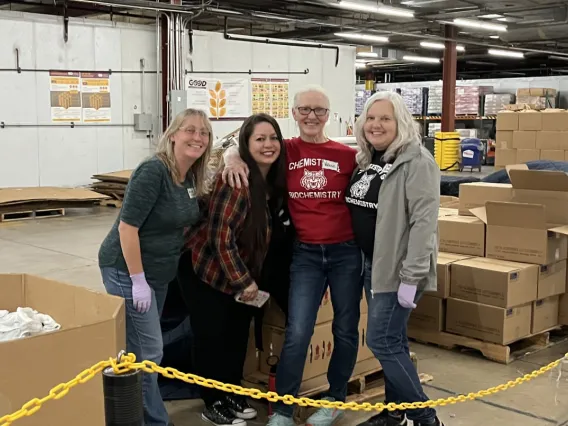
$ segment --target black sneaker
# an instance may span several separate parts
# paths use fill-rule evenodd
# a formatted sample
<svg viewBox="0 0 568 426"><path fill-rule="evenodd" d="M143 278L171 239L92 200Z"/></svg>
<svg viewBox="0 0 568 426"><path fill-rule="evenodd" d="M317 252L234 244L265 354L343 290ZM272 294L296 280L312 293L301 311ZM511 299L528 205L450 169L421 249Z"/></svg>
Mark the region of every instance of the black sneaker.
<svg viewBox="0 0 568 426"><path fill-rule="evenodd" d="M415 426L444 426L443 422L436 417L435 421L433 424L419 423L415 422Z"/></svg>
<svg viewBox="0 0 568 426"><path fill-rule="evenodd" d="M226 404L222 401L218 401L213 404L209 406L206 406L202 414L202 419L216 426L246 426L246 422L244 420L236 418Z"/></svg>
<svg viewBox="0 0 568 426"><path fill-rule="evenodd" d="M226 395L225 403L234 416L240 419L251 420L257 418L257 411L252 407L250 405L245 398L238 395Z"/></svg>
<svg viewBox="0 0 568 426"><path fill-rule="evenodd" d="M357 426L408 426L408 421L405 414L397 411L391 412L385 410L367 420Z"/></svg>

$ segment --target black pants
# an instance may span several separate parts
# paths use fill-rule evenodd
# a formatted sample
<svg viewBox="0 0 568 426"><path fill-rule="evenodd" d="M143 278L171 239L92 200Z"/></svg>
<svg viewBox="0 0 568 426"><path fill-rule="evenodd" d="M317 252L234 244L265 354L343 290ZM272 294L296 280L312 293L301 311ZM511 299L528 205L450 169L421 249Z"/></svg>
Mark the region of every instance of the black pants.
<svg viewBox="0 0 568 426"><path fill-rule="evenodd" d="M178 279L183 297L188 307L194 339L193 355L196 374L202 377L234 385L241 385L244 364L247 350L250 326L254 311L252 307L236 302L233 297L216 290L209 285L201 281L195 274L191 265L191 259L184 256L181 260ZM224 392L209 388L201 387L201 396L207 406L225 397Z"/></svg>

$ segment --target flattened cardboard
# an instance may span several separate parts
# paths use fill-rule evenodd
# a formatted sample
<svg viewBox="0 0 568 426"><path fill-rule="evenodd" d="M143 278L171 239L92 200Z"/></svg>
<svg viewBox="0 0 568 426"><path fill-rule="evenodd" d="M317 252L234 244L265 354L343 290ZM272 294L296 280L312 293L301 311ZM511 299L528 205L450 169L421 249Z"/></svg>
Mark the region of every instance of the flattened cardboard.
<svg viewBox="0 0 568 426"><path fill-rule="evenodd" d="M424 294L418 302L416 308L412 310L408 323L409 328L419 329L439 332L444 331L445 325L445 300L440 298L431 296Z"/></svg>
<svg viewBox="0 0 568 426"><path fill-rule="evenodd" d="M540 266L538 285L538 290L537 299L543 299L562 294L566 292L567 276L567 264L566 260L565 260L549 265L544 265Z"/></svg>
<svg viewBox="0 0 568 426"><path fill-rule="evenodd" d="M133 171L134 170L123 170L119 171L94 175L93 174L92 179L96 179L107 182L128 183L129 180Z"/></svg>
<svg viewBox="0 0 568 426"><path fill-rule="evenodd" d="M110 198L85 188L70 188L48 187L30 187L28 188L0 188L0 206L20 204L24 204L32 202L71 202L98 201Z"/></svg>
<svg viewBox="0 0 568 426"><path fill-rule="evenodd" d="M504 345L517 341L530 335L532 316L532 303L507 309L466 301L451 298L447 300L446 331L488 342Z"/></svg>
<svg viewBox="0 0 568 426"><path fill-rule="evenodd" d="M444 252L483 257L485 254L485 223L476 217L466 216L448 216L438 218L439 250Z"/></svg>
<svg viewBox="0 0 568 426"><path fill-rule="evenodd" d="M437 260L437 291L428 291L423 294L444 299L450 297L451 268L453 263L462 260L470 258L472 256L455 254L451 253L439 252Z"/></svg>
<svg viewBox="0 0 568 426"><path fill-rule="evenodd" d="M487 201L512 201L513 193L513 188L511 184L494 184L488 183L477 182L471 183L460 184L459 189L459 198L460 200L459 215L472 216L471 209L480 207L484 207Z"/></svg>
<svg viewBox="0 0 568 426"><path fill-rule="evenodd" d="M49 394L49 390L58 384L69 380L85 369L101 361L117 356L118 352L126 348L124 299L84 288L25 274L0 274L0 309L14 311L19 307L29 307L53 317L61 326L60 331L0 343L0 417L18 410L25 403L34 398ZM17 421L24 426L66 425L80 424L86 426L98 426L105 424L102 380L95 379L77 387L65 397L53 404L46 404L34 415Z"/></svg>
<svg viewBox="0 0 568 426"><path fill-rule="evenodd" d="M538 204L487 202L485 208L472 209L471 212L487 224L486 239L486 257L490 258L542 265L554 263L568 258L568 226L552 227L546 222L545 206Z"/></svg>
<svg viewBox="0 0 568 426"><path fill-rule="evenodd" d="M541 299L533 302L532 311L532 315L531 334L536 334L555 327L559 324L559 296L555 296L544 299Z"/></svg>
<svg viewBox="0 0 568 426"><path fill-rule="evenodd" d="M497 307L509 308L531 302L537 299L538 276L539 270L537 265L524 264L485 258L471 258L456 262L452 265L451 282L451 297Z"/></svg>

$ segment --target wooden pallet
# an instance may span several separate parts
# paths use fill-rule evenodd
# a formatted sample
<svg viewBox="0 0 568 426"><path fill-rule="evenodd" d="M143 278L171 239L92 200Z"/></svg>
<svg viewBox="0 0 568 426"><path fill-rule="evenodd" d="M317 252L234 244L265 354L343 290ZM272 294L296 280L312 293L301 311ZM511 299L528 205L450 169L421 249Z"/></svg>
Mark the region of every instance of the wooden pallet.
<svg viewBox="0 0 568 426"><path fill-rule="evenodd" d="M508 345L501 345L467 337L444 332L438 332L415 329L409 329L408 334L409 338L419 343L432 344L449 350L474 351L481 353L487 359L504 364L508 364L516 360L563 342L568 341L568 330L558 327L557 327L526 337Z"/></svg>
<svg viewBox="0 0 568 426"><path fill-rule="evenodd" d="M57 209L48 209L36 210L8 212L4 213L0 213L0 222L10 222L24 220L40 219L47 218L60 217L65 215L65 208L59 208Z"/></svg>
<svg viewBox="0 0 568 426"><path fill-rule="evenodd" d="M123 201L121 200L115 199L111 199L109 200L105 200L101 201L100 205L103 206L107 207L120 208L118 209L122 208Z"/></svg>

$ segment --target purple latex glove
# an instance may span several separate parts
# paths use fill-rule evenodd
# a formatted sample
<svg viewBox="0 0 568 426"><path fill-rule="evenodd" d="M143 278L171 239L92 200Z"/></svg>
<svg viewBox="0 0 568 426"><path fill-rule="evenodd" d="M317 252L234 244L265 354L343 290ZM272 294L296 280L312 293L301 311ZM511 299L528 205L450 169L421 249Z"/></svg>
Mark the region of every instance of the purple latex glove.
<svg viewBox="0 0 568 426"><path fill-rule="evenodd" d="M130 277L132 281L132 291L133 303L136 310L141 313L145 313L149 311L151 304L151 289L146 280L144 272L132 275Z"/></svg>
<svg viewBox="0 0 568 426"><path fill-rule="evenodd" d="M398 301L401 306L408 309L412 309L416 308L416 304L414 302L417 290L417 286L415 285L406 284L401 282L399 286L398 293Z"/></svg>

